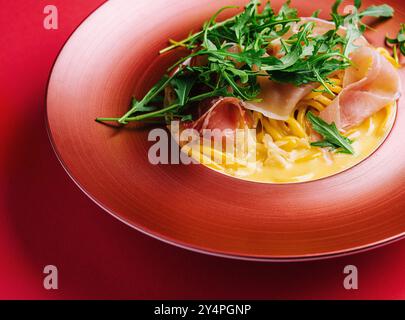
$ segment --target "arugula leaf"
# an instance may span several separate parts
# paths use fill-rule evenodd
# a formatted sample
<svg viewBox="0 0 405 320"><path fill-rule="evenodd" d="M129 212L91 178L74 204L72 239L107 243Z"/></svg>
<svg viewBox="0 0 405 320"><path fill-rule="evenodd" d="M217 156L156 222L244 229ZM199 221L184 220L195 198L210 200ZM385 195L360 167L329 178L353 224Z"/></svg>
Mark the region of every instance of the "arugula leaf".
<svg viewBox="0 0 405 320"><path fill-rule="evenodd" d="M172 80L171 84L177 95L178 99L178 105L183 106L187 103L190 92L196 80L194 77L188 76L180 76L182 77L177 77Z"/></svg>
<svg viewBox="0 0 405 320"><path fill-rule="evenodd" d="M181 117L181 121L184 122L188 121L192 121L193 119L192 115L185 115Z"/></svg>
<svg viewBox="0 0 405 320"><path fill-rule="evenodd" d="M311 16L311 17L318 18L322 10L321 9L317 9L319 10L314 11L312 15Z"/></svg>
<svg viewBox="0 0 405 320"><path fill-rule="evenodd" d="M393 17L394 13L394 9L388 5L384 4L385 5L376 6L374 5L369 7L363 11L359 13L359 16L361 17L370 16L368 17L388 18Z"/></svg>
<svg viewBox="0 0 405 320"><path fill-rule="evenodd" d="M139 112L148 112L153 111L157 109L157 107L150 106L146 106L142 104L140 104L140 102L134 98L133 97L131 104L134 113Z"/></svg>
<svg viewBox="0 0 405 320"><path fill-rule="evenodd" d="M403 23L398 33L396 38L389 38L387 35L386 40L386 42L390 45L394 45L394 49L396 49L397 44L398 45L401 53L405 56L405 23Z"/></svg>
<svg viewBox="0 0 405 320"><path fill-rule="evenodd" d="M248 23L251 18L251 11L249 5L247 8L241 15L237 17L235 23L231 28L235 33L236 38L239 45L243 46L245 38L246 31L248 27ZM253 3L252 2L251 6L255 6L257 4Z"/></svg>
<svg viewBox="0 0 405 320"><path fill-rule="evenodd" d="M354 9L352 14L349 15L344 21L346 28L346 44L344 50L344 55L346 56L350 56L348 55L359 47L353 43L358 39L364 34L364 29L363 29L359 26L360 20L357 10L358 9Z"/></svg>
<svg viewBox="0 0 405 320"><path fill-rule="evenodd" d="M311 147L312 146L323 148L336 149L336 145L335 145L328 141L324 140L322 141L320 141L311 143Z"/></svg>
<svg viewBox="0 0 405 320"><path fill-rule="evenodd" d="M163 76L161 80L151 88L147 94L146 94L141 101L133 100L132 106L128 112L116 121L120 124L127 124L127 119L132 115L140 110L142 110L147 104L158 96L170 82L174 76L170 77L166 75L164 76Z"/></svg>
<svg viewBox="0 0 405 320"><path fill-rule="evenodd" d="M333 14L339 15L338 14L338 9L339 7L343 1L344 0L336 0L334 4L333 4L331 9Z"/></svg>
<svg viewBox="0 0 405 320"><path fill-rule="evenodd" d="M344 55L347 56L353 51L358 48L353 42L362 36L366 28L364 24L361 23L361 19L364 17L391 18L394 14L394 9L386 4L377 6L375 5L371 6L360 12L360 8L362 4L362 0L354 0L354 8L352 8L352 13L345 15L339 15L338 10L339 6L342 4L343 0L336 0L332 8L332 18L336 25L336 31L342 26L346 27L346 32L344 50Z"/></svg>
<svg viewBox="0 0 405 320"><path fill-rule="evenodd" d="M234 68L229 68L228 70L234 74L234 75L239 76L241 83L244 84L248 83L249 79L249 74L246 72L242 70Z"/></svg>
<svg viewBox="0 0 405 320"><path fill-rule="evenodd" d="M323 148L337 149L340 153L354 154L353 146L352 148L351 144L352 142L347 138L341 135L335 124L336 123L329 124L320 118L316 116L311 112L307 112L307 117L311 124L314 130L323 136L324 141L315 142L310 145Z"/></svg>
<svg viewBox="0 0 405 320"><path fill-rule="evenodd" d="M292 0L289 0L284 3L279 12L279 16L283 17L285 19L297 18L298 16L298 10L290 7L291 1Z"/></svg>

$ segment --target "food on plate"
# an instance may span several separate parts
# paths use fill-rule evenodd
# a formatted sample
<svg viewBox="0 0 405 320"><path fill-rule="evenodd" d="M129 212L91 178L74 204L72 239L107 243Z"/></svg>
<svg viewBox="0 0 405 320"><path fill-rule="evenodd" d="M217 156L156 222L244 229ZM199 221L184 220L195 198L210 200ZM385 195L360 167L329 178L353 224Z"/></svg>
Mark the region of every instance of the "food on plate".
<svg viewBox="0 0 405 320"><path fill-rule="evenodd" d="M272 183L286 183L303 182L331 176L357 164L374 152L386 138L395 120L397 102L401 94L398 51L403 52L403 27L396 39L387 38L387 43L394 47L394 56L385 48L374 48L363 35L366 26L362 21L363 17L391 18L395 11L388 5L372 6L361 10L361 1L354 1L354 5L341 8L341 0L336 1L331 10L330 20L320 19L317 11L310 17L301 17L288 0L277 13L269 3L262 4L256 0L251 0L242 12L225 20L219 21L218 17L232 6L222 8L197 32L180 41L171 40L171 45L159 53L166 54L179 48L189 52L173 65L156 85L141 99L134 99L130 111L118 118L98 118L99 122L116 122L122 126L132 122L159 122L171 129L177 120L180 133L192 132L198 139L177 139L183 151L207 166L226 174L247 180Z"/></svg>

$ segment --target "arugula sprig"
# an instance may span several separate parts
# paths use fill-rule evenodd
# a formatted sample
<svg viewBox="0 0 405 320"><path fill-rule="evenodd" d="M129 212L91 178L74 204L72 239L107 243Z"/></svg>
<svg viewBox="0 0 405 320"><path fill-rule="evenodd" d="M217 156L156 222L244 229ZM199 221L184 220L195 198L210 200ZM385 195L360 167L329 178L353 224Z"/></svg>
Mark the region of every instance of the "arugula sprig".
<svg viewBox="0 0 405 320"><path fill-rule="evenodd" d="M387 35L386 40L386 42L390 45L394 46L394 50L396 51L397 45L399 48L401 53L405 56L405 23L403 23L396 37L397 38L389 38Z"/></svg>
<svg viewBox="0 0 405 320"><path fill-rule="evenodd" d="M339 153L354 154L353 146L351 146L352 142L350 139L341 135L335 124L336 123L329 124L320 118L316 116L310 111L307 113L307 117L311 124L313 129L317 132L322 136L324 140L312 143L310 144L313 146L323 148L329 148L335 150Z"/></svg>
<svg viewBox="0 0 405 320"><path fill-rule="evenodd" d="M343 52L344 56L349 56L349 54L357 48L355 41L362 36L366 29L366 25L361 22L361 19L365 17L390 18L394 16L394 9L386 4L377 6L375 5L369 7L361 11L362 1L360 0L354 0L354 5L349 13L342 15L338 12L339 8L343 1L344 0L336 0L333 6L331 15L336 27L336 33L343 26L346 30L346 34L344 38Z"/></svg>

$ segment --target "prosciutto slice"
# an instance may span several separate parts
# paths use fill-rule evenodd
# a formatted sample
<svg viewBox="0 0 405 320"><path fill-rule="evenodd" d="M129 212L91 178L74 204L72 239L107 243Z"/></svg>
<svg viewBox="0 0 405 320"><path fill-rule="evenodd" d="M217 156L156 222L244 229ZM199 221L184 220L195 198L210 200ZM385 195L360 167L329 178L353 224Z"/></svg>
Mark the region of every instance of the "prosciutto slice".
<svg viewBox="0 0 405 320"><path fill-rule="evenodd" d="M339 129L347 129L361 123L366 119L400 97L400 79L397 71L387 59L371 47L366 46L358 49L352 53L351 58L353 65L346 70L343 82L343 90L330 106L320 113L320 117L327 122L331 123L334 122Z"/></svg>
<svg viewBox="0 0 405 320"><path fill-rule="evenodd" d="M240 99L229 97L215 99L211 102L212 106L197 120L186 126L201 132L206 129L212 130L217 129L221 130L225 135L228 130L231 134L237 129L242 129L252 124L252 120L249 113L244 108L244 104Z"/></svg>
<svg viewBox="0 0 405 320"><path fill-rule="evenodd" d="M307 95L319 85L315 84L311 84L298 87L292 84L286 83L279 83L264 77L259 77L258 80L261 88L261 92L258 98L263 100L260 102L250 102L246 103L246 108L261 113L267 117L278 120L287 120L299 101Z"/></svg>

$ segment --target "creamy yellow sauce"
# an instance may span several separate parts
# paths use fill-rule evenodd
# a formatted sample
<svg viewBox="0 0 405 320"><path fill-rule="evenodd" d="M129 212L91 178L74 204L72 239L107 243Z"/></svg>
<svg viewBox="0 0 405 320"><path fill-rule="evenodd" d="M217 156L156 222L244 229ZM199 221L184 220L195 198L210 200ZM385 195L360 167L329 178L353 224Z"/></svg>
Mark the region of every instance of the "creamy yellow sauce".
<svg viewBox="0 0 405 320"><path fill-rule="evenodd" d="M392 105L381 110L369 118L360 125L343 134L354 141L352 145L355 151L355 155L337 153L324 150L314 147L310 148L322 152L322 155L310 160L307 159L299 160L288 166L273 163L270 165L265 163L261 166L257 166L253 172L249 172L243 167L239 167L234 165L229 167L225 166L221 168L214 164L205 166L222 173L245 180L257 182L272 183L295 183L315 180L331 176L353 167L371 155L384 141L392 128L395 119L396 111L396 105Z"/></svg>

